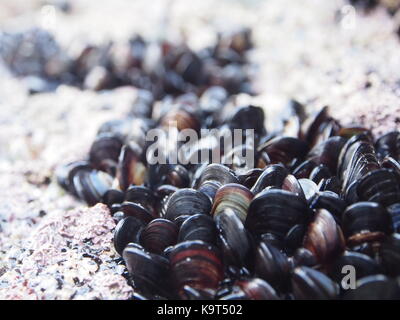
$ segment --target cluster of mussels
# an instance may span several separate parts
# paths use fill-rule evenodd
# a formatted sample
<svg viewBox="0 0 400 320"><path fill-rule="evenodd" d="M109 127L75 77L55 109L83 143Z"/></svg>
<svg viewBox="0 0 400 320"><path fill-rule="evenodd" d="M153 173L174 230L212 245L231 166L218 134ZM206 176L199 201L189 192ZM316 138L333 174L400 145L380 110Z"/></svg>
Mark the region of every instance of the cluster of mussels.
<svg viewBox="0 0 400 320"><path fill-rule="evenodd" d="M327 108L307 117L303 106L295 102L289 104L290 115L280 133L267 132L263 109L252 105L235 105L233 93L240 92L241 85L232 90L229 80L222 79L217 87L210 78L201 92L192 91L172 96L168 95L158 102L151 91L141 90L129 116L121 120L110 121L102 125L90 149L88 159L71 163L59 168L57 174L59 184L69 192L91 205L101 202L108 206L117 224L114 233L114 246L127 268L138 299L327 299L400 298L400 229L400 132L391 132L375 140L369 130L358 126L344 127L329 115ZM184 164L180 163L150 164L145 154L149 146L144 134L152 128L166 129L172 122L178 131L189 128L198 132L202 128L217 128L221 130L254 129L254 137L237 147L242 150L253 147L255 167L250 168L246 162L236 159L229 165L217 163ZM247 30L224 39L226 52L240 61L245 61L246 50L251 47ZM180 71L180 81L197 75L187 62L192 60L190 53L187 58L181 56L176 66ZM354 289L349 289L342 284L344 266L354 267ZM188 157L212 147L211 136L201 137L197 150L192 150ZM223 59L219 56L212 59L219 65Z"/></svg>
<svg viewBox="0 0 400 320"><path fill-rule="evenodd" d="M387 9L388 13L392 15L396 14L396 13L400 8L400 1L398 0L349 0L350 4L368 11L373 9L380 5Z"/></svg>

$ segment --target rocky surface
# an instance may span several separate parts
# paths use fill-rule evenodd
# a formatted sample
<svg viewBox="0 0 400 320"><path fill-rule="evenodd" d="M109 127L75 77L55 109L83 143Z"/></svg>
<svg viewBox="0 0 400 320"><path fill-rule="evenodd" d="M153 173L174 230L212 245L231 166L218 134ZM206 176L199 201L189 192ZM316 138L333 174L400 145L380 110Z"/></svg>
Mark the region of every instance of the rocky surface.
<svg viewBox="0 0 400 320"><path fill-rule="evenodd" d="M256 50L251 54L252 61L258 62L256 84L259 95L252 100L265 108L270 124L274 123L274 117L291 97L309 106L310 110L329 104L332 113L346 123L361 123L379 133L400 127L400 80L398 72L400 68L400 41L395 32L399 23L399 17L390 17L385 9L379 8L367 14L356 12L343 1L293 0L206 1L196 2L188 6L185 0L167 1L102 1L101 6L94 0L75 2L69 15L57 9L54 18L48 9L43 9L43 1L32 1L27 7L24 1L3 1L0 5L0 29L15 32L34 25L48 28L62 48L72 55L77 42L103 42L110 38L123 41L135 32L154 38L166 36L174 38L186 37L192 47L197 48L212 40L216 30L227 28L237 24L249 26L253 29ZM99 125L106 120L119 118L128 111L136 93L136 89L128 87L97 93L68 86L60 86L53 92L29 96L25 80L15 78L6 67L0 66L0 299L126 299L133 293L122 275L123 270L110 243L114 225L106 208L101 205L88 209L61 191L53 177L56 164L81 158L86 154Z"/></svg>

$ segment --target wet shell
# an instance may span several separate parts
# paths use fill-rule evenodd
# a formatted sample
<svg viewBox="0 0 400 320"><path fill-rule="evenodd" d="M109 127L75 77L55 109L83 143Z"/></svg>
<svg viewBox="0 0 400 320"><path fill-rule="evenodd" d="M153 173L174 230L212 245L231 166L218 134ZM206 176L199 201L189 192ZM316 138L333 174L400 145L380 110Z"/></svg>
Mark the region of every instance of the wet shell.
<svg viewBox="0 0 400 320"><path fill-rule="evenodd" d="M253 195L251 191L242 185L238 184L227 184L218 189L216 194L211 212L215 220L225 209L229 208L232 209L241 221L244 222L246 218L247 214L248 208L252 199L253 199Z"/></svg>
<svg viewBox="0 0 400 320"><path fill-rule="evenodd" d="M119 221L115 229L113 241L114 241L114 246L117 252L121 255L126 246L131 242L135 243L139 243L140 235L145 225L142 221L134 217L126 217Z"/></svg>
<svg viewBox="0 0 400 320"><path fill-rule="evenodd" d="M126 145L122 148L119 160L118 168L117 172L117 176L119 183L120 188L125 191L131 184L137 185L141 185L145 182L146 169L145 165L141 161L141 151L140 147L132 143L128 145Z"/></svg>
<svg viewBox="0 0 400 320"><path fill-rule="evenodd" d="M181 226L179 231L178 242L181 242L191 240L200 240L212 244L216 244L217 234L217 230L216 225L212 217L208 215L202 214L196 214L185 219Z"/></svg>
<svg viewBox="0 0 400 320"><path fill-rule="evenodd" d="M147 251L155 253L160 254L169 246L176 244L178 236L178 229L177 225L169 220L159 218L153 220L145 227L141 233L140 238L140 243Z"/></svg>

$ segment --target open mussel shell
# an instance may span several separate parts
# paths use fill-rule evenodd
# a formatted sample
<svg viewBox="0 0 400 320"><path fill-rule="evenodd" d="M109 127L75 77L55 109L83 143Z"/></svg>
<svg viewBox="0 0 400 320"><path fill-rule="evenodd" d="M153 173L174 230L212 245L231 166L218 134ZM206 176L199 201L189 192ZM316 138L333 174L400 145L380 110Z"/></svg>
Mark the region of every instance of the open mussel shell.
<svg viewBox="0 0 400 320"><path fill-rule="evenodd" d="M286 292L288 288L290 277L291 266L286 255L272 245L264 242L260 242L256 250L255 263L255 274L266 281L275 288L278 292Z"/></svg>
<svg viewBox="0 0 400 320"><path fill-rule="evenodd" d="M382 136L376 141L375 146L377 153L378 157L381 159L386 158L384 157L389 156L395 159L399 160L400 158L400 132L398 131L392 131Z"/></svg>
<svg viewBox="0 0 400 320"><path fill-rule="evenodd" d="M211 212L215 220L225 209L229 208L233 210L239 219L243 222L245 221L247 214L248 208L253 197L253 193L243 185L231 183L223 186L218 190L216 194Z"/></svg>
<svg viewBox="0 0 400 320"><path fill-rule="evenodd" d="M178 242L193 240L200 240L206 242L204 243L216 244L217 237L217 233L218 233L214 219L211 216L203 214L196 214L185 219L181 226L179 231Z"/></svg>
<svg viewBox="0 0 400 320"><path fill-rule="evenodd" d="M220 282L223 278L223 265L217 248L202 241L186 241L178 244L168 251L168 255L171 266L172 278L176 291L181 298L185 296L183 289L186 284L198 290L209 290L216 291Z"/></svg>
<svg viewBox="0 0 400 320"><path fill-rule="evenodd" d="M86 202L90 207L101 201L104 195L107 191L112 185L113 180L111 176L104 172L95 170L85 169L81 169L76 172L72 179L73 187L78 197Z"/></svg>
<svg viewBox="0 0 400 320"><path fill-rule="evenodd" d="M178 235L178 228L176 224L166 219L158 218L153 220L145 227L141 233L140 238L140 244L148 251L154 253L160 254L168 247L176 244Z"/></svg>
<svg viewBox="0 0 400 320"><path fill-rule="evenodd" d="M370 202L359 202L347 208L343 214L342 223L342 229L348 245L356 245L364 242L379 241L384 239L385 237L393 232L392 220L390 215L386 209L378 203Z"/></svg>
<svg viewBox="0 0 400 320"><path fill-rule="evenodd" d="M305 199L293 193L283 190L271 189L259 193L251 202L245 224L246 228L256 237L259 237L263 234L270 233L276 236L278 239L283 240L290 246L299 246L302 241L306 226L310 218L309 210Z"/></svg>
<svg viewBox="0 0 400 320"><path fill-rule="evenodd" d="M384 240L379 249L379 256L381 264L386 274L390 276L400 276L400 234L396 233Z"/></svg>
<svg viewBox="0 0 400 320"><path fill-rule="evenodd" d="M240 280L235 281L230 287L225 294L220 297L220 300L280 300L279 296L270 284L263 280L259 278L253 278Z"/></svg>
<svg viewBox="0 0 400 320"><path fill-rule="evenodd" d="M292 286L293 294L296 299L303 300L328 300L337 298L339 294L339 286L328 277L324 274L316 270L304 266L302 267L298 267L294 269L291 280Z"/></svg>
<svg viewBox="0 0 400 320"><path fill-rule="evenodd" d="M221 249L223 260L225 267L235 267L239 269L246 266L249 266L251 250L252 248L250 239L246 229L244 227L242 222L233 210L226 208L215 218L218 231L218 247Z"/></svg>
<svg viewBox="0 0 400 320"><path fill-rule="evenodd" d="M356 189L358 197L361 201L367 201L378 202L384 206L388 206L400 202L400 180L396 174L392 171L387 169L379 169L368 173L359 180L358 184Z"/></svg>
<svg viewBox="0 0 400 320"><path fill-rule="evenodd" d="M332 215L338 225L342 224L341 223L342 215L346 207L346 202L342 199L341 199L339 195L331 191L322 191L324 192L319 192L315 194L309 202L310 209L325 209L329 211Z"/></svg>
<svg viewBox="0 0 400 320"><path fill-rule="evenodd" d="M276 164L280 163L286 166L290 164L294 159L303 159L309 151L309 148L307 143L297 138L291 137L285 137L279 136L269 140L264 143L260 144L257 149L258 153L266 152L269 158L271 164Z"/></svg>
<svg viewBox="0 0 400 320"><path fill-rule="evenodd" d="M97 136L90 149L89 154L89 160L93 167L99 170L105 171L111 174L115 175L119 156L123 145L122 139L117 136L110 134L102 134Z"/></svg>
<svg viewBox="0 0 400 320"><path fill-rule="evenodd" d="M345 266L350 266L354 267L356 279L359 279L367 276L374 275L381 273L382 269L378 263L373 259L367 255L360 253L352 251L346 251L334 261L332 263L329 268L329 275L332 279L340 284L345 274L343 272Z"/></svg>
<svg viewBox="0 0 400 320"><path fill-rule="evenodd" d="M56 170L56 175L57 181L61 187L65 189L67 191L71 192L73 195L78 196L74 187L73 182L73 178L78 171L83 170L88 170L93 169L88 161L81 160L83 161L76 161L69 163L68 164L59 166Z"/></svg>
<svg viewBox="0 0 400 320"><path fill-rule="evenodd" d="M125 191L131 184L137 185L141 185L144 183L146 175L146 168L144 164L141 160L141 156L142 152L140 147L132 141L129 145L124 145L120 153L118 167L117 172L117 176L121 190Z"/></svg>
<svg viewBox="0 0 400 320"><path fill-rule="evenodd" d="M281 188L286 177L288 176L289 172L283 165L279 164L274 164L276 165L271 165L266 167L253 186L251 190L254 195L258 194L266 188L269 187Z"/></svg>
<svg viewBox="0 0 400 320"><path fill-rule="evenodd" d="M312 161L318 165L324 165L330 171L328 172L336 173L338 162L338 158L341 150L345 144L346 140L343 138L335 136L330 138L323 142L317 145L311 150L307 156L308 159Z"/></svg>
<svg viewBox="0 0 400 320"><path fill-rule="evenodd" d="M314 169L317 165L314 161L310 160L305 160L305 161L296 166L293 170L292 173L297 179L308 178L309 178Z"/></svg>
<svg viewBox="0 0 400 320"><path fill-rule="evenodd" d="M314 219L309 226L304 241L304 247L312 252L315 256L319 264L323 265L327 265L344 251L345 245L345 241L341 230L331 214L326 209L319 209L316 213Z"/></svg>
<svg viewBox="0 0 400 320"><path fill-rule="evenodd" d="M145 294L152 296L158 295L166 297L173 297L170 290L170 267L168 259L159 255L146 252L140 245L128 244L124 250L122 255L133 281L135 289L136 288Z"/></svg>
<svg viewBox="0 0 400 320"><path fill-rule="evenodd" d="M242 106L235 109L231 117L227 122L231 129L243 129L241 130L250 129L254 129L255 134L259 136L265 135L264 118L265 118L263 109L256 106L249 105L247 106Z"/></svg>
<svg viewBox="0 0 400 320"><path fill-rule="evenodd" d="M357 281L355 289L351 290L347 290L344 296L345 300L400 300L400 288L398 280L388 278L383 275L372 275L363 278Z"/></svg>
<svg viewBox="0 0 400 320"><path fill-rule="evenodd" d="M153 191L146 187L145 186L141 186L131 185L126 191L124 200L128 202L136 203L139 204L145 208L154 216L156 215L155 208L156 202L157 200L155 195Z"/></svg>
<svg viewBox="0 0 400 320"><path fill-rule="evenodd" d="M130 243L139 243L140 235L145 226L145 224L140 220L134 217L126 217L119 221L114 231L114 236L113 240L116 251L121 255L126 246Z"/></svg>

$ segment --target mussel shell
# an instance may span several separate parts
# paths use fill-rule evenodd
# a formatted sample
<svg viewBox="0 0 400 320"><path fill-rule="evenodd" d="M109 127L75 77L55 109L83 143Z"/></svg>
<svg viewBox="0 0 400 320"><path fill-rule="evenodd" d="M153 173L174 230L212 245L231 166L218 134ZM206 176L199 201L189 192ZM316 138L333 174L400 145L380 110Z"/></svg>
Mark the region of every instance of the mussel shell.
<svg viewBox="0 0 400 320"><path fill-rule="evenodd" d="M309 178L311 173L317 165L314 161L310 160L306 160L296 167L294 168L292 173L297 179L308 178Z"/></svg>
<svg viewBox="0 0 400 320"><path fill-rule="evenodd" d="M344 275L342 271L344 266L351 266L355 268L355 275L357 280L364 277L381 273L382 269L377 262L367 255L360 253L352 251L346 251L332 263L329 268L329 275L332 279L338 283L342 282Z"/></svg>
<svg viewBox="0 0 400 320"><path fill-rule="evenodd" d="M265 168L263 172L259 177L253 186L251 192L255 195L259 193L268 187L272 187L281 188L285 179L289 173L289 172L283 165L277 164L275 165L271 165Z"/></svg>
<svg viewBox="0 0 400 320"><path fill-rule="evenodd" d="M145 225L142 221L134 217L126 217L119 221L114 231L114 236L113 240L116 251L121 255L126 246L130 243L139 243L140 235Z"/></svg>
<svg viewBox="0 0 400 320"><path fill-rule="evenodd" d="M341 185L340 181L337 176L334 176L327 179L322 179L318 185L320 191L329 191L333 192L337 194L341 194Z"/></svg>
<svg viewBox="0 0 400 320"><path fill-rule="evenodd" d="M231 129L240 129L244 130L249 129L254 129L255 133L259 136L265 135L264 121L264 117L265 118L263 109L259 107L249 105L247 106L242 106L235 109L235 111L227 122Z"/></svg>
<svg viewBox="0 0 400 320"><path fill-rule="evenodd" d="M249 265L251 249L252 249L251 242L246 230L244 227L242 222L233 210L226 208L215 218L218 231L219 248L221 248L223 260L225 267L233 266L239 268Z"/></svg>
<svg viewBox="0 0 400 320"><path fill-rule="evenodd" d="M287 191L271 189L259 193L251 202L245 224L246 228L255 236L260 236L265 233L271 233L277 236L278 239L285 239L289 232L296 226L306 225L310 217L305 199Z"/></svg>
<svg viewBox="0 0 400 320"><path fill-rule="evenodd" d="M106 204L110 209L114 204L119 204L123 202L125 197L124 193L119 190L113 189L109 189L104 194L102 198L102 203Z"/></svg>
<svg viewBox="0 0 400 320"><path fill-rule="evenodd" d="M400 299L400 287L398 282L394 279L390 279L383 275L371 275L363 278L357 281L356 289L352 290L348 290L344 296L344 300L396 300Z"/></svg>
<svg viewBox="0 0 400 320"><path fill-rule="evenodd" d="M96 138L92 144L89 153L89 158L90 162L96 169L105 171L111 173L115 174L115 171L123 143L121 139L117 136L110 134L104 134L104 133L96 137Z"/></svg>
<svg viewBox="0 0 400 320"><path fill-rule="evenodd" d="M385 236L393 232L392 220L390 215L385 208L377 203L371 202L359 202L347 208L343 214L342 223L342 229L348 245L358 244L367 241L382 240Z"/></svg>
<svg viewBox="0 0 400 320"><path fill-rule="evenodd" d="M292 275L292 284L293 294L296 299L305 300L325 300L334 299L338 297L339 291L339 286L328 277L324 274L316 270L304 266L295 268Z"/></svg>
<svg viewBox="0 0 400 320"><path fill-rule="evenodd" d="M309 225L307 233L304 240L304 247L313 253L321 265L327 265L344 251L345 245L344 237L340 228L336 223L332 215L326 209L318 209L313 222Z"/></svg>
<svg viewBox="0 0 400 320"><path fill-rule="evenodd" d="M141 161L141 154L142 152L139 146L133 143L128 144L123 146L120 154L117 172L117 176L121 190L125 191L131 184L140 185L144 183L145 179L146 171L146 167Z"/></svg>
<svg viewBox="0 0 400 320"><path fill-rule="evenodd" d="M368 173L361 178L358 182L356 190L358 197L361 201L368 201L377 202L385 206L400 202L400 180L393 171L386 169L379 169Z"/></svg>
<svg viewBox="0 0 400 320"><path fill-rule="evenodd" d="M232 286L229 293L221 297L220 300L280 300L278 295L274 289L265 281L259 278L253 278L249 279L245 279L236 281Z"/></svg>
<svg viewBox="0 0 400 320"><path fill-rule="evenodd" d="M386 239L381 245L379 249L379 255L381 264L386 274L393 277L400 275L400 234L396 233Z"/></svg>
<svg viewBox="0 0 400 320"><path fill-rule="evenodd" d="M281 164L287 165L295 159L303 159L308 152L309 148L307 143L297 138L291 137L285 137L279 136L259 145L257 149L258 152L267 152L270 162L274 164L283 163Z"/></svg>
<svg viewBox="0 0 400 320"><path fill-rule="evenodd" d="M316 267L318 264L317 259L314 254L310 251L304 248L298 248L290 259L293 267L305 266L308 267Z"/></svg>
<svg viewBox="0 0 400 320"><path fill-rule="evenodd" d="M144 186L139 186L131 185L126 191L124 200L128 202L137 203L144 207L145 208L154 216L157 214L153 212L155 211L156 197L153 191L148 188Z"/></svg>
<svg viewBox="0 0 400 320"><path fill-rule="evenodd" d="M331 213L337 224L341 225L342 214L346 208L346 202L342 199L335 193L330 191L322 191L324 192L319 192L315 194L309 203L311 209L326 209Z"/></svg>
<svg viewBox="0 0 400 320"><path fill-rule="evenodd" d="M319 184L319 183L321 180L330 178L332 175L331 171L330 170L326 165L322 164L321 164L317 166L311 171L309 178L311 180L317 184Z"/></svg>
<svg viewBox="0 0 400 320"><path fill-rule="evenodd" d="M216 194L211 212L215 219L227 208L231 208L243 223L246 219L248 208L253 197L253 193L243 185L231 183L223 186L218 190Z"/></svg>
<svg viewBox="0 0 400 320"><path fill-rule="evenodd" d="M279 250L273 246L264 242L260 242L258 246L256 251L255 262L255 274L259 277L263 279L273 286L277 291L282 292L286 292L289 284L291 267L287 257Z"/></svg>
<svg viewBox="0 0 400 320"><path fill-rule="evenodd" d="M400 203L396 203L386 208L392 217L393 225L394 232L400 233Z"/></svg>
<svg viewBox="0 0 400 320"><path fill-rule="evenodd" d="M194 177L193 182L193 188L200 188L203 183L207 181L217 181L221 186L230 183L238 183L238 180L234 172L226 166L220 164L212 163L214 164L209 164L203 167L200 167L198 172L196 172L197 178Z"/></svg>
<svg viewBox="0 0 400 320"><path fill-rule="evenodd" d="M137 245L133 245L129 244L124 250L122 255L126 264L128 270L133 280L135 287L145 294L155 295L159 295L167 297L173 297L170 290L170 266L168 260L164 257L143 251L143 248Z"/></svg>
<svg viewBox="0 0 400 320"><path fill-rule="evenodd" d="M83 170L88 170L93 169L88 161L81 160L83 161L76 161L69 163L68 164L59 166L56 170L56 175L58 184L67 191L71 192L71 194L75 195L77 198L78 196L75 189L73 185L73 178L78 171Z"/></svg>
<svg viewBox="0 0 400 320"><path fill-rule="evenodd" d="M223 265L217 249L211 245L201 241L186 241L180 243L172 248L169 252L168 255L170 261L173 281L175 288L179 296L183 297L184 293L183 289L186 284L198 290L217 290L219 282L223 279Z"/></svg>
<svg viewBox="0 0 400 320"><path fill-rule="evenodd" d="M211 216L203 214L195 214L185 219L181 226L179 231L178 242L193 240L200 240L206 243L216 244L217 236L217 229L214 220Z"/></svg>
<svg viewBox="0 0 400 320"><path fill-rule="evenodd" d="M101 201L104 195L111 186L112 184L112 177L106 173L101 171L85 169L81 169L75 173L72 180L74 189L78 197L86 202L90 207Z"/></svg>
<svg viewBox="0 0 400 320"><path fill-rule="evenodd" d="M179 190L172 194L168 201L165 216L165 218L174 221L178 217L182 215L207 214L209 214L211 210L211 202L207 196L199 191L192 189L188 188L184 188Z"/></svg>
<svg viewBox="0 0 400 320"><path fill-rule="evenodd" d="M178 228L176 224L166 219L158 218L153 220L145 227L141 233L140 238L140 243L147 251L155 253L160 254L169 246L176 244L178 236Z"/></svg>
<svg viewBox="0 0 400 320"><path fill-rule="evenodd" d="M315 146L309 153L307 157L318 165L323 165L327 167L332 173L336 173L338 162L338 158L341 150L345 144L346 140L343 138L335 136L336 137L331 137L325 141Z"/></svg>
<svg viewBox="0 0 400 320"><path fill-rule="evenodd" d="M265 171L259 168L254 168L252 169L251 169L238 176L239 183L250 189L252 188L258 179L260 175Z"/></svg>
<svg viewBox="0 0 400 320"><path fill-rule="evenodd" d="M392 131L382 136L376 141L375 145L377 153L380 159L382 159L388 156L398 160L400 159L400 132L398 131Z"/></svg>
<svg viewBox="0 0 400 320"><path fill-rule="evenodd" d="M154 218L148 210L139 204L130 202L123 202L120 206L120 210L123 212L125 217L131 216L136 218L142 221L142 222L146 224L150 222Z"/></svg>

